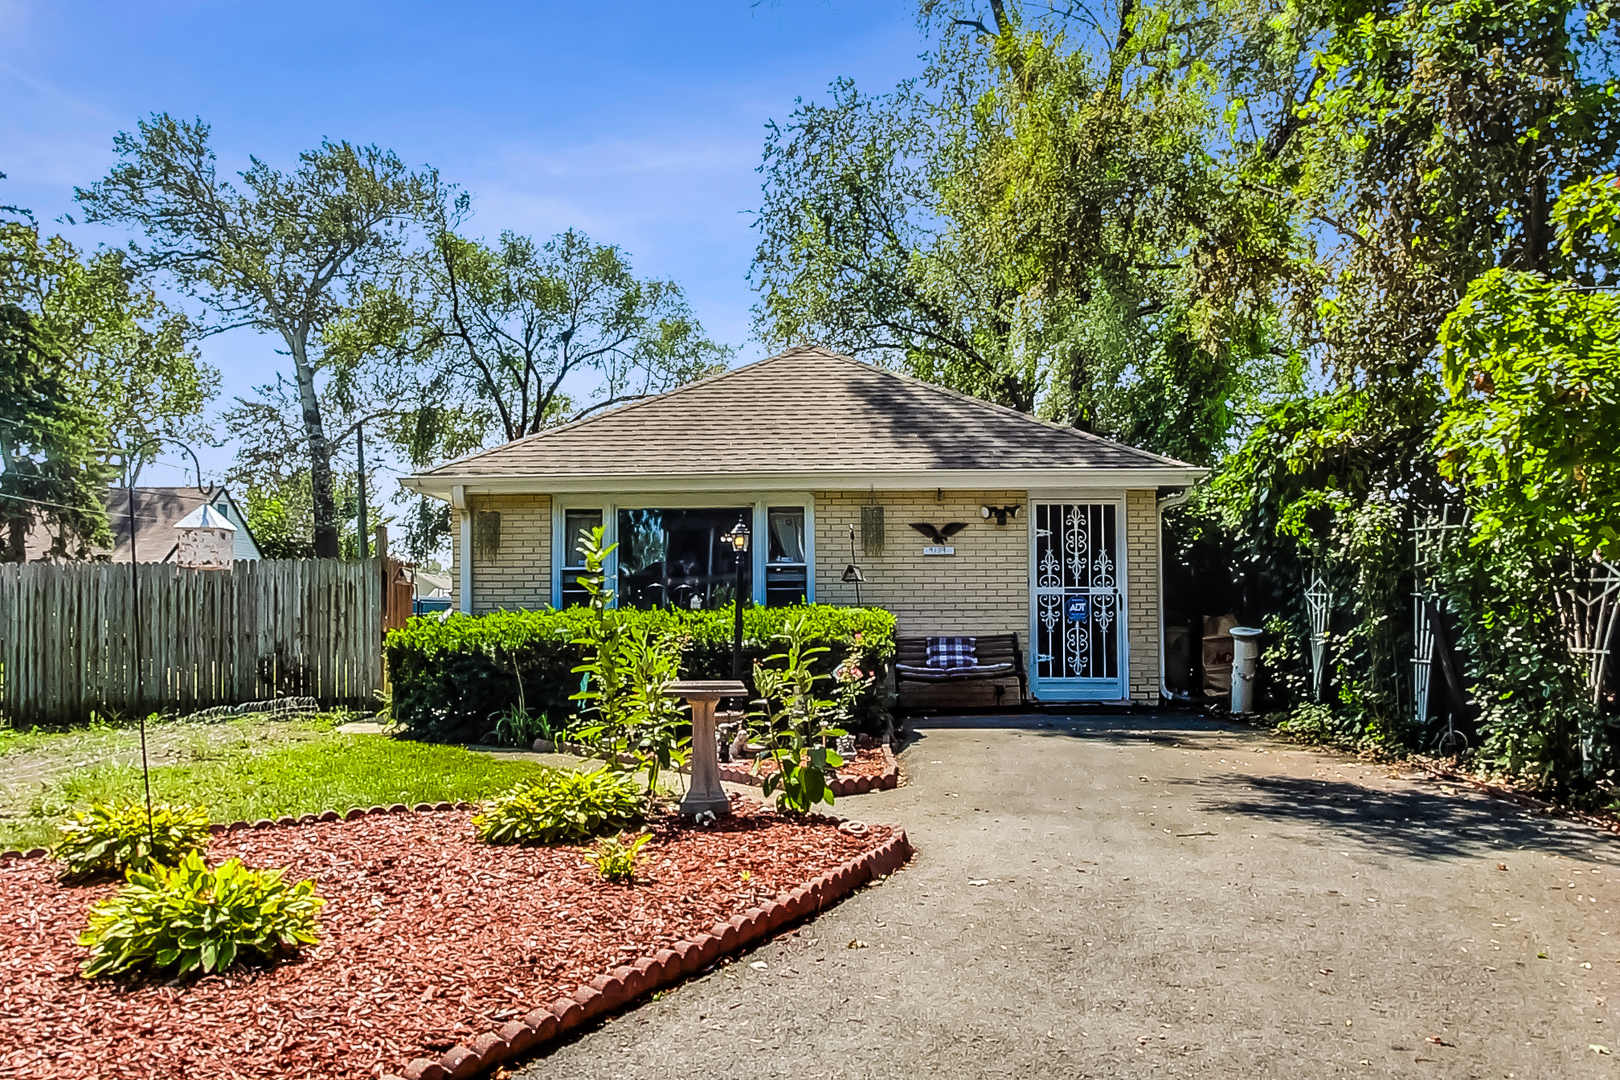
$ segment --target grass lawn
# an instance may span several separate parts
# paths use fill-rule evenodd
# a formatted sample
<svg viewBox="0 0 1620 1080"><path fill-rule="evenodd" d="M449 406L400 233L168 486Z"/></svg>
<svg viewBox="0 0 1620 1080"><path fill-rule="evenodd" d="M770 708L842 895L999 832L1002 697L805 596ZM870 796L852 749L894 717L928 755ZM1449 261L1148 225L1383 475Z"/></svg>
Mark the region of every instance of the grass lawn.
<svg viewBox="0 0 1620 1080"><path fill-rule="evenodd" d="M496 794L545 767L535 760L370 735L336 734L331 717L275 722L259 716L220 724L161 723L148 726L153 800L202 804L215 821L251 820L378 804L476 800ZM129 728L56 732L0 732L0 850L52 845L57 837L56 821L65 813L95 801L142 800L138 733Z"/></svg>

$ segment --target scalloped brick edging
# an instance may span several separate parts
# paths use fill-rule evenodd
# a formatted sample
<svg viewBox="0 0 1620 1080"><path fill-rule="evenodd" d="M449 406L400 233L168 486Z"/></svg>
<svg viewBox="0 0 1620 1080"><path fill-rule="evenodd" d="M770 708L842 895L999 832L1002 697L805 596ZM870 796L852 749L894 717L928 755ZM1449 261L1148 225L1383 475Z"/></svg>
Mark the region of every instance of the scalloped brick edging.
<svg viewBox="0 0 1620 1080"><path fill-rule="evenodd" d="M724 956L732 955L775 934L783 927L832 906L869 881L893 872L908 861L913 851L903 830L897 826L887 842L763 906L735 916L692 941L683 941L600 976L568 997L561 997L493 1030L478 1035L470 1045L457 1044L436 1058L416 1058L404 1069L403 1080L468 1080L502 1062L533 1051L651 993L695 975ZM830 815L814 815L822 820L839 821Z"/></svg>
<svg viewBox="0 0 1620 1080"><path fill-rule="evenodd" d="M343 813L331 809L317 814L306 814L299 817L283 816L273 819L260 819L252 822L241 820L229 823L210 823L209 830L214 835L245 830L278 827L291 827L340 821L352 821L369 816L402 813L428 813L445 811L478 809L478 804L467 802L441 802L433 803L378 805L367 808L354 807ZM50 854L47 848L34 848L26 851L12 850L0 851L0 861L45 857Z"/></svg>
<svg viewBox="0 0 1620 1080"><path fill-rule="evenodd" d="M898 763L892 751L887 745L881 747L885 760L884 772L877 776L847 777L835 776L828 785L834 797L840 797L896 788L899 782ZM762 787L762 777L754 774L749 768L735 763L722 762L719 767L721 780L737 784Z"/></svg>

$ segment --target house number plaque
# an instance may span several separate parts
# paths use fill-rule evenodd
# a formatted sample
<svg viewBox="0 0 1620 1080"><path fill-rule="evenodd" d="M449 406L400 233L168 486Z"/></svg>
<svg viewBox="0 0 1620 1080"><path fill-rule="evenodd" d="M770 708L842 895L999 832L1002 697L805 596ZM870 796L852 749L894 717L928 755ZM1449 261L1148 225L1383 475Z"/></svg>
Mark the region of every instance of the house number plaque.
<svg viewBox="0 0 1620 1080"><path fill-rule="evenodd" d="M954 546L927 546L922 549L923 556L951 556L955 554L955 550Z"/></svg>

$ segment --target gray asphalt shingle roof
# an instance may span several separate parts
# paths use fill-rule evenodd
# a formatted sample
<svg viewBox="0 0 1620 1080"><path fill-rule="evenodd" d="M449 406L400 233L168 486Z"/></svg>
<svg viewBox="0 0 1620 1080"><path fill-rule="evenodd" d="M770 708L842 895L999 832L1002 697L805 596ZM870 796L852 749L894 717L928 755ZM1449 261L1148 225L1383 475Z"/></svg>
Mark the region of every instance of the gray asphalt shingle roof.
<svg viewBox="0 0 1620 1080"><path fill-rule="evenodd" d="M699 475L831 471L1186 468L1186 464L887 371L816 346L799 346L778 355L657 396L443 465L418 475L480 477L654 473Z"/></svg>

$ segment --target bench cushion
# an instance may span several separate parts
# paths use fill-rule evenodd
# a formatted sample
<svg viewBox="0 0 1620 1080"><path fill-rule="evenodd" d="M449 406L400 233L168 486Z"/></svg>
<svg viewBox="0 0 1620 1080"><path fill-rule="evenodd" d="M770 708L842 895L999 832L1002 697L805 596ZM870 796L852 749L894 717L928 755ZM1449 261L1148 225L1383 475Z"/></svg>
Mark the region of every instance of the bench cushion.
<svg viewBox="0 0 1620 1080"><path fill-rule="evenodd" d="M946 668L897 663L895 667L896 672L905 678L932 681L946 681L958 679L975 679L1015 675L1015 667L1012 663L978 664L968 667Z"/></svg>

